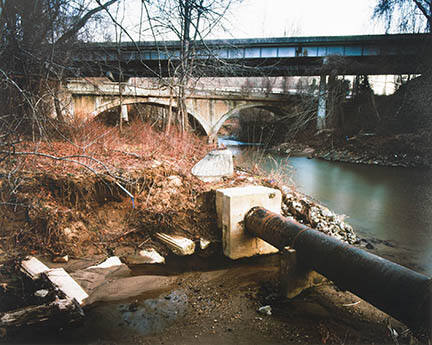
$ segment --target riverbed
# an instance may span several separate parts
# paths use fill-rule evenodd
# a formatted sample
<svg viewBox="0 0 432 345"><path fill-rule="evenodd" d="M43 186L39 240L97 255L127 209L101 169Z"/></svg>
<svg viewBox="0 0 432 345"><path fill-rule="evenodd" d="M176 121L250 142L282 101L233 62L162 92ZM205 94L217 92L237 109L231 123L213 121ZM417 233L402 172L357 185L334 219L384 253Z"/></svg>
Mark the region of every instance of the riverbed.
<svg viewBox="0 0 432 345"><path fill-rule="evenodd" d="M298 190L312 197L337 213L346 215L348 221L359 235L370 240L376 253L427 275L432 276L432 171L425 169L384 167L334 162L317 159L309 159L305 157L287 157L264 153L249 148L245 150L243 146L230 146L236 159L256 164L265 171L269 172L277 170L278 174L290 177Z"/></svg>

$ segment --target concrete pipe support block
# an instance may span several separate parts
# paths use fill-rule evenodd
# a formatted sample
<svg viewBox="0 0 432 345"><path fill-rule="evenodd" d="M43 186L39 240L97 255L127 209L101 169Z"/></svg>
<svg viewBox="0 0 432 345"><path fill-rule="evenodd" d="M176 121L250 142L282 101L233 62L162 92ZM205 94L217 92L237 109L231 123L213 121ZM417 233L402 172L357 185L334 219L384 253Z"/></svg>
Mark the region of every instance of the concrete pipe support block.
<svg viewBox="0 0 432 345"><path fill-rule="evenodd" d="M276 253L278 249L258 238L250 235L245 232L243 222L246 213L252 208L256 206L261 206L273 212L280 214L282 198L281 193L279 190L261 186L246 186L240 187L221 189L216 190L216 206L218 221L218 227L222 229L222 238L224 254L231 259L235 259L257 255Z"/></svg>

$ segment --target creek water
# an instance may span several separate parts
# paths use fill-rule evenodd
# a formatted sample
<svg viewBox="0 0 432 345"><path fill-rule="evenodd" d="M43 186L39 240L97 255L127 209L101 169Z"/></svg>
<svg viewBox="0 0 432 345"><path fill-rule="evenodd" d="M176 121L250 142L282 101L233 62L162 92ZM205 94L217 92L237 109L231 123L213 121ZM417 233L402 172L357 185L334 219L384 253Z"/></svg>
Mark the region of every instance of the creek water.
<svg viewBox="0 0 432 345"><path fill-rule="evenodd" d="M373 243L377 244L377 253L422 273L432 276L432 170L371 166L333 162L317 159L309 159L305 157L295 157L289 158L271 154L257 153L257 150L243 149L237 146L228 146L233 152L236 159L249 164L256 164L266 172L276 171L280 175L291 178L298 190L312 197L337 213L347 215L347 220L361 237L371 239ZM380 246L383 242L388 245Z"/></svg>

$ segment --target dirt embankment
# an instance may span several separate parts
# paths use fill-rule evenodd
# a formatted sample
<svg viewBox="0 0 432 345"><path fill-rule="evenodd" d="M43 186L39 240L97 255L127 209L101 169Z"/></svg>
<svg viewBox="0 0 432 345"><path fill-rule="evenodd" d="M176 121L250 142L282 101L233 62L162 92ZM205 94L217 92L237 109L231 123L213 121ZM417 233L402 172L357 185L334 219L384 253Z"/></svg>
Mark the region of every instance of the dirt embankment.
<svg viewBox="0 0 432 345"><path fill-rule="evenodd" d="M63 160L54 162L50 157L33 154L23 163L19 176L12 175L9 170L3 169L0 190L2 201L0 212L2 230L1 303L2 311L23 305L27 298L25 284L13 274L18 268L5 261L30 254L44 257L49 264L65 256L90 260L116 255L126 262L137 257L142 249L153 247L173 263L179 260L168 248L154 237L155 232L183 235L193 240L206 239L213 243L207 250L197 253L200 262L216 260L221 251L221 235L216 226L215 193L216 188L252 184L259 184L281 189L283 196L282 210L284 215L352 244L360 242L350 226L339 216L286 186L278 185L273 179L261 177L239 170L231 177L217 183L203 183L189 173L197 157L202 158L203 152L181 150L181 159L164 156L149 155L139 149L144 142L132 146L117 146L108 151L103 144L92 151L92 160L87 155L75 154L81 165ZM278 283L277 264L257 265L249 261L231 270L225 270L220 266L212 266L209 273L196 272L196 267L189 268L174 279L167 279L175 290L175 284L186 294L188 301L186 312L162 333L131 336L130 340L115 338L108 343L171 343L175 344L198 343L226 343L231 344L257 342L264 344L285 343L390 343L392 339L388 333L386 316L367 304L357 307L358 300L350 294L342 293L329 282L291 301L278 297ZM57 151L63 144L51 143L43 148L45 156ZM272 307L272 316L257 313L257 309L265 304ZM99 343L107 339L100 333L100 337L86 343ZM28 152L31 145L24 144L17 152ZM135 312L137 301L128 307L127 312ZM103 170L95 160L107 162ZM93 169L102 169L96 174L88 168ZM70 339L60 334L59 339ZM140 289L133 287L136 294Z"/></svg>
<svg viewBox="0 0 432 345"><path fill-rule="evenodd" d="M64 254L77 258L87 257L89 262L114 254L120 256L126 262L144 248L153 247L168 258L168 266L180 260L152 236L156 231L179 234L193 239L206 238L214 243L208 251L198 253L201 264L175 276L159 279L170 282L162 291L179 291L187 297L187 308L161 332L139 333L123 320L125 313L132 313L147 302L137 299L119 311L104 311L111 313L121 312L118 326L125 334L119 338L118 332L100 333L95 328L90 332L66 329L64 334L49 333L49 337L58 337L80 341L85 338L85 343L94 344L102 339L113 344L160 344L164 343L181 344L223 343L232 344L258 342L262 344L309 343L350 344L391 343L392 339L388 330L388 322L401 333L405 327L349 293L342 292L329 281L315 287L291 301L279 296L278 259L263 260L257 259L230 263L220 259L220 232L216 227L214 194L216 188L246 184L261 184L281 189L283 196L282 214L350 243L360 243L350 226L339 216L286 186L278 186L274 181L241 171L219 183L202 183L193 176L182 174L170 162L152 162L147 168L128 172L129 181L135 178L136 184L124 186L135 194L134 203L113 180L85 174L77 175L36 174L28 172L22 175L24 183L17 196L21 204L26 203L28 207L15 214L13 207L2 208L3 227L8 232L2 242L4 253L45 255L47 263ZM98 291L106 294L113 291L122 296L118 288L122 283L113 281ZM141 279L124 278L127 282L129 291L139 294L140 288L130 283ZM13 267L3 266L2 281L12 284L7 278ZM260 314L257 309L266 305L271 306L272 315ZM8 308L17 306L21 296L13 294L16 303L9 303ZM68 270L73 271L78 267L70 263ZM408 342L410 337L401 339L403 344ZM45 335L40 338L42 342L46 340ZM88 336L95 333L99 338ZM195 271L201 266L203 272ZM207 269L204 260L209 262Z"/></svg>

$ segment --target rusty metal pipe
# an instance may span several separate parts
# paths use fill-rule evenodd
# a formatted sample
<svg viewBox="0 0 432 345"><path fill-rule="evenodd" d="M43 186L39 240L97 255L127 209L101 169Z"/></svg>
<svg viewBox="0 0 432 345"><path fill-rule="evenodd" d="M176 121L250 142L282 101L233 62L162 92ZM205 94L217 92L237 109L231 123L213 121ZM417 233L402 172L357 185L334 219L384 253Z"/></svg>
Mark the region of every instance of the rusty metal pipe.
<svg viewBox="0 0 432 345"><path fill-rule="evenodd" d="M426 276L361 249L349 245L339 240L295 222L260 207L255 207L249 211L245 217L245 227L248 232L264 240L280 249L289 246L295 249L297 253L297 260L331 280L342 289L350 291L405 324L419 335L424 334L431 336L432 284L432 279Z"/></svg>

